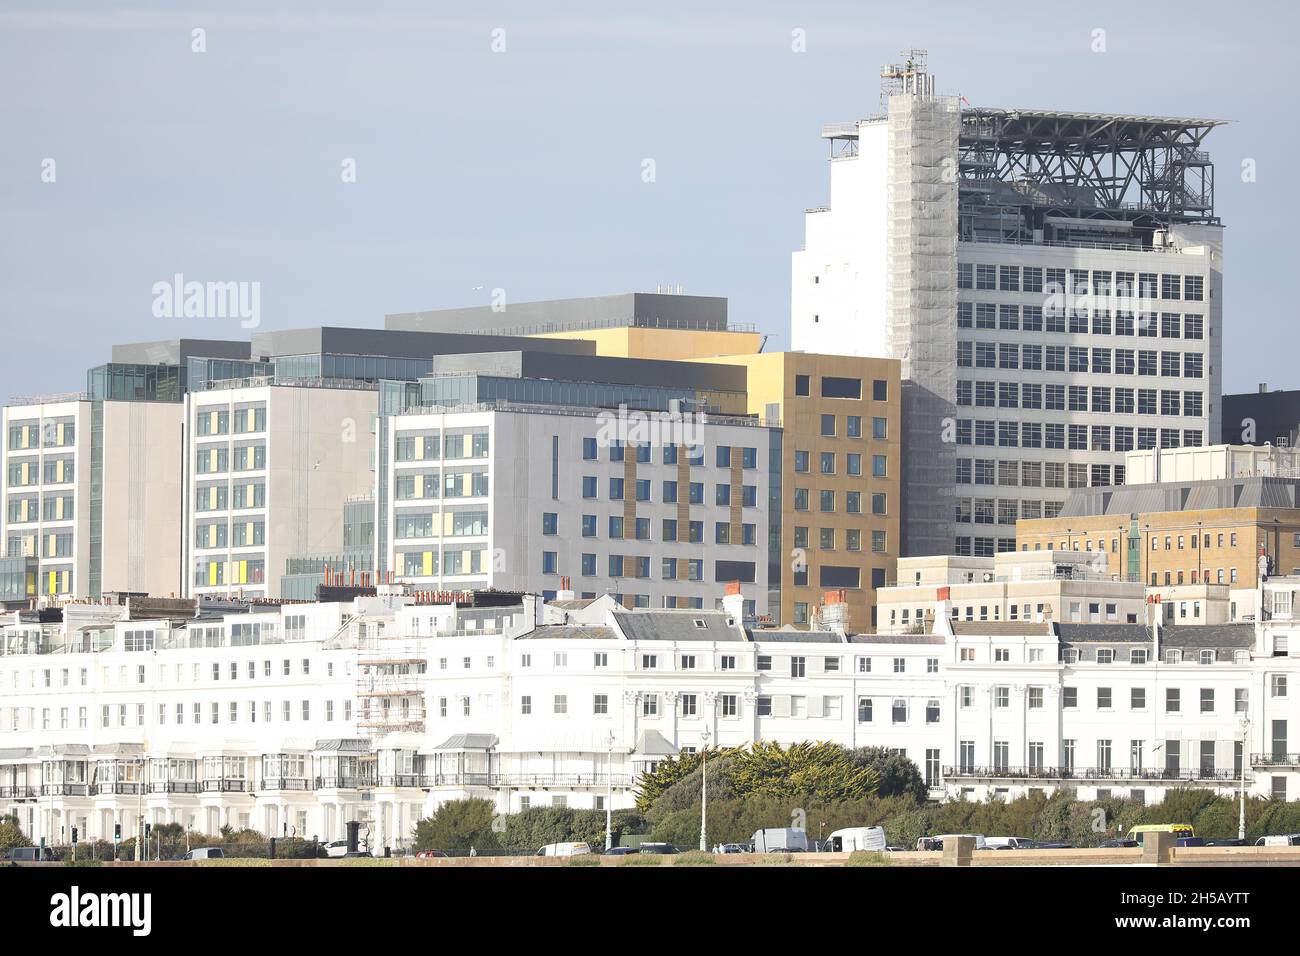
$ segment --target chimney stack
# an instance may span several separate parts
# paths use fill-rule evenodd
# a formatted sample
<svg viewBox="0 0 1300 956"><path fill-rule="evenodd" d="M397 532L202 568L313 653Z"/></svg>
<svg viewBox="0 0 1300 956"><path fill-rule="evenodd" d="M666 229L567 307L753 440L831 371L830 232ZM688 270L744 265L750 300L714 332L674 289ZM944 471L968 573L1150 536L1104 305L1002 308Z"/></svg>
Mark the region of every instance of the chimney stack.
<svg viewBox="0 0 1300 956"><path fill-rule="evenodd" d="M722 601L723 609L736 627L743 626L744 599L739 581L728 581L725 586L725 593Z"/></svg>

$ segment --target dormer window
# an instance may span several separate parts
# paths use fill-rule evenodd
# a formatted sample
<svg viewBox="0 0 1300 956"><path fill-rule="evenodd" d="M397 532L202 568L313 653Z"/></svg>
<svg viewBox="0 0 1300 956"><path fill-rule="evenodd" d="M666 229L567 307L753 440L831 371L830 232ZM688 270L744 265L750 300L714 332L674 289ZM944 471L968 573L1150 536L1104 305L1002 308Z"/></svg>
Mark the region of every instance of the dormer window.
<svg viewBox="0 0 1300 956"><path fill-rule="evenodd" d="M703 629L707 627L705 619L693 619L693 623L696 628Z"/></svg>
<svg viewBox="0 0 1300 956"><path fill-rule="evenodd" d="M1199 663L1205 665L1214 664L1217 658L1216 651L1213 649L1204 649L1200 651L1199 658Z"/></svg>

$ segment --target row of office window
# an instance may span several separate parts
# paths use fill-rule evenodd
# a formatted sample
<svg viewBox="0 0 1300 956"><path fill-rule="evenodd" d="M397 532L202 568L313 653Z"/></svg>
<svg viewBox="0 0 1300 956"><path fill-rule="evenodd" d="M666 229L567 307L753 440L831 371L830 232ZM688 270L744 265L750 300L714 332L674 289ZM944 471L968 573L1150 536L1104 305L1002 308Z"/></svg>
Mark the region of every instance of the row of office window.
<svg viewBox="0 0 1300 956"><path fill-rule="evenodd" d="M624 477L608 477L607 500L627 500L629 486L635 501L652 502L653 485L651 479L636 479L629 483ZM660 482L660 502L666 504L679 503L680 483L676 480L665 480ZM705 503L706 485L702 482L688 482L686 487L688 504L700 505ZM714 484L713 503L719 506L728 506L732 505L733 489L731 484ZM582 476L582 497L589 500L598 498L599 488L599 476ZM739 490L740 504L744 507L757 507L757 485L740 485Z"/></svg>
<svg viewBox="0 0 1300 956"><path fill-rule="evenodd" d="M232 448L224 445L199 447L196 452L195 466L196 473L201 475L260 470L267 468L267 454L265 444L257 444L237 445Z"/></svg>
<svg viewBox="0 0 1300 956"><path fill-rule="evenodd" d="M1045 267L958 262L958 289L993 290L1011 292L1052 293L1105 298L1205 301L1204 277L1197 275L1138 273L1126 271L1072 269Z"/></svg>
<svg viewBox="0 0 1300 956"><path fill-rule="evenodd" d="M818 473L825 475L837 475L839 458L836 452L824 451L818 453ZM862 455L858 453L845 453L844 457L844 474L851 476L863 476ZM811 469L811 452L796 449L793 454L793 465L795 473L809 473ZM872 454L871 459L871 477L883 478L888 476L887 456L882 454Z"/></svg>
<svg viewBox="0 0 1300 956"><path fill-rule="evenodd" d="M1177 313L1146 311L1111 310L1107 308L1062 307L1053 305L1039 306L962 301L957 306L957 328L1027 332L1130 336L1201 341L1205 339L1204 316L1198 313Z"/></svg>
<svg viewBox="0 0 1300 956"><path fill-rule="evenodd" d="M195 510L199 513L218 511L259 509L266 507L266 481L260 480L245 481L206 483L195 486Z"/></svg>
<svg viewBox="0 0 1300 956"><path fill-rule="evenodd" d="M715 448L714 463L718 468L730 468L733 463L733 457L737 457L742 469L749 470L758 468L757 447L736 447L718 444ZM605 460L612 462L625 462L629 449L637 463L652 463L653 449L650 442L625 442L613 439L606 447L607 455ZM661 446L661 458L664 465L677 465L680 451L685 450L688 464L702 467L705 463L705 449L703 444L692 446L681 446L666 444ZM583 461L600 461L600 441L595 437L583 437Z"/></svg>
<svg viewBox="0 0 1300 956"><path fill-rule="evenodd" d="M58 456L45 456L43 460L35 457L18 459L10 458L7 470L9 487L23 487L44 484L65 484L75 482L75 467L74 458L68 454Z"/></svg>
<svg viewBox="0 0 1300 956"><path fill-rule="evenodd" d="M491 442L487 431L440 434L432 429L424 432L403 432L398 434L394 443L394 454L396 462L477 459L489 456Z"/></svg>
<svg viewBox="0 0 1300 956"><path fill-rule="evenodd" d="M980 341L958 340L956 358L957 367L1070 373L1077 374L1089 373L1159 377L1203 378L1205 374L1205 354L1200 352L1095 348L1083 346L1048 346Z"/></svg>
<svg viewBox="0 0 1300 956"><path fill-rule="evenodd" d="M10 423L8 430L8 449L12 451L56 447L70 447L75 445L76 435L75 420L70 416L64 417Z"/></svg>
<svg viewBox="0 0 1300 956"><path fill-rule="evenodd" d="M66 493L47 492L42 494L17 494L8 496L6 510L8 522L15 524L36 522L69 521L75 518L74 496Z"/></svg>
<svg viewBox="0 0 1300 956"><path fill-rule="evenodd" d="M956 392L956 403L960 406L1040 409L1064 411L1157 415L1182 415L1200 417L1204 410L1204 394L1198 390L1166 390L1101 386L1087 386L1010 382L958 380Z"/></svg>
<svg viewBox="0 0 1300 956"><path fill-rule="evenodd" d="M849 399L862 399L863 394L862 380L857 378L829 376L820 376L820 395L824 398ZM796 374L794 384L794 393L796 397L810 397L812 393L812 376L805 374ZM884 380L871 380L871 401L887 401L889 397L888 382Z"/></svg>
<svg viewBox="0 0 1300 956"><path fill-rule="evenodd" d="M811 536L809 526L795 526L793 547L800 549L809 550L814 548L822 550L837 550L842 544L843 550L850 552L858 552L863 550L862 529L819 528L815 541ZM887 548L887 533L882 530L872 530L870 540L870 550L874 553L883 553Z"/></svg>
<svg viewBox="0 0 1300 956"><path fill-rule="evenodd" d="M262 404L236 407L233 411L227 408L200 407L195 414L195 434L200 437L206 437L232 434L244 434L258 433L266 431L266 406Z"/></svg>
<svg viewBox="0 0 1300 956"><path fill-rule="evenodd" d="M1205 436L1201 429L1188 429L1077 424L1060 422L1024 422L958 418L955 424L954 441L958 446L1016 447L1094 451L1126 451L1138 449L1181 447L1201 447ZM1173 410L1166 414L1177 415L1176 404L1161 406ZM1176 403L1178 392L1171 392L1172 402Z"/></svg>

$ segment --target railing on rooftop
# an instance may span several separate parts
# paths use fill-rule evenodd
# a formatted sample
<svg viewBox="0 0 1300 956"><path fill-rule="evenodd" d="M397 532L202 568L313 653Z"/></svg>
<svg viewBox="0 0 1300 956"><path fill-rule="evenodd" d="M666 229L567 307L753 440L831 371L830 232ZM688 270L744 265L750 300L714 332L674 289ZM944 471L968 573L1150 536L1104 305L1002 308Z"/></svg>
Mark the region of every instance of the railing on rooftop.
<svg viewBox="0 0 1300 956"><path fill-rule="evenodd" d="M411 405L399 415L436 415L471 412L515 412L591 418L619 414L621 409L525 403L503 400L455 405ZM743 427L781 427L780 422L760 417L726 415L709 412L673 412L637 409L628 407L625 414L644 415L651 424L669 425L708 424L731 425ZM421 464L421 462L404 462L401 464Z"/></svg>
<svg viewBox="0 0 1300 956"><path fill-rule="evenodd" d="M208 391L264 387L269 386L339 389L365 391L378 391L378 381L346 378L302 377L287 378L267 375L240 378L214 379L203 382L201 390Z"/></svg>
<svg viewBox="0 0 1300 956"><path fill-rule="evenodd" d="M44 395L10 396L8 404L12 406L26 406L72 402L90 401L90 395L86 392L65 392L63 393L53 393Z"/></svg>
<svg viewBox="0 0 1300 956"><path fill-rule="evenodd" d="M1110 242L1089 240L1038 240L983 236L964 236L959 239L959 243L998 244L1068 248L1082 248L1102 250L1153 253L1181 253L1181 248L1173 246L1147 246L1139 244Z"/></svg>
<svg viewBox="0 0 1300 956"><path fill-rule="evenodd" d="M735 332L751 333L757 331L753 323L730 323L720 328L713 322L653 317L629 317L623 316L606 319L595 319L579 322L546 322L507 327L480 328L455 330L458 334L474 334L492 336L523 336L629 327L639 328L668 329L690 331Z"/></svg>
<svg viewBox="0 0 1300 956"><path fill-rule="evenodd" d="M955 779L1031 780L1058 781L1192 781L1214 780L1231 781L1240 779L1240 771L1234 768L1148 768L1142 769L1116 768L971 766L944 766L943 771L945 777Z"/></svg>

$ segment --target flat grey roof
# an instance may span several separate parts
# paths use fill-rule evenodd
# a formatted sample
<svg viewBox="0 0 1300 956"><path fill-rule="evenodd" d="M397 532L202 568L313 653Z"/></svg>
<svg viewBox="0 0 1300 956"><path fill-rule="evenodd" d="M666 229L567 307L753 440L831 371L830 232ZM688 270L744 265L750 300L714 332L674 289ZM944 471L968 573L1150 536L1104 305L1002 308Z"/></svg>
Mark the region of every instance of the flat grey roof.
<svg viewBox="0 0 1300 956"><path fill-rule="evenodd" d="M391 329L502 334L534 334L548 332L576 331L625 326L717 330L727 330L727 299L722 297L649 293L625 293L616 295L509 303L500 311L489 305L388 314L385 319L385 328Z"/></svg>
<svg viewBox="0 0 1300 956"><path fill-rule="evenodd" d="M1275 477L1238 477L1197 481L1176 481L1079 489L1070 494L1060 512L1060 517L1084 517L1114 515L1125 519L1134 514L1239 508L1296 508L1300 502L1300 479Z"/></svg>
<svg viewBox="0 0 1300 956"><path fill-rule="evenodd" d="M250 343L246 341L181 338L177 339L117 344L112 347L111 362L121 364L141 364L148 365L169 364L174 365L183 364L191 357L246 359L250 358Z"/></svg>
<svg viewBox="0 0 1300 956"><path fill-rule="evenodd" d="M747 384L747 367L736 365L566 353L555 350L534 349L530 343L576 340L528 339L527 349L468 352L438 356L433 359L432 374L477 374L491 376L629 385L640 385L745 392ZM489 337L475 337L480 341L495 341Z"/></svg>
<svg viewBox="0 0 1300 956"><path fill-rule="evenodd" d="M615 640L620 639L612 627L595 625L591 626L577 625L544 625L518 636L515 640L552 640L575 639L600 640Z"/></svg>
<svg viewBox="0 0 1300 956"><path fill-rule="evenodd" d="M324 353L409 358L431 358L436 355L521 350L588 355L595 355L595 343L583 340L557 340L417 330L330 327L311 327L298 329L259 332L252 335L251 354L258 358Z"/></svg>

